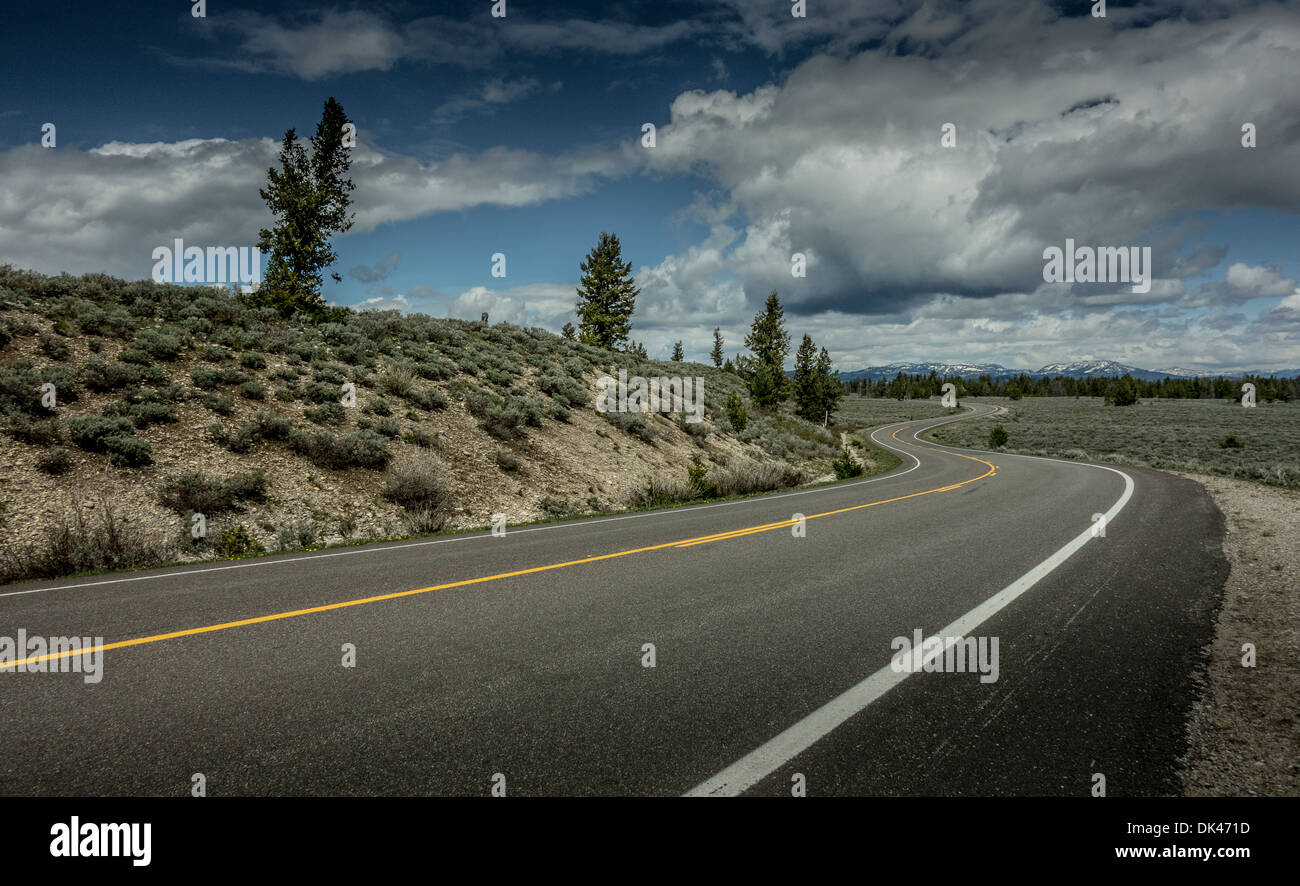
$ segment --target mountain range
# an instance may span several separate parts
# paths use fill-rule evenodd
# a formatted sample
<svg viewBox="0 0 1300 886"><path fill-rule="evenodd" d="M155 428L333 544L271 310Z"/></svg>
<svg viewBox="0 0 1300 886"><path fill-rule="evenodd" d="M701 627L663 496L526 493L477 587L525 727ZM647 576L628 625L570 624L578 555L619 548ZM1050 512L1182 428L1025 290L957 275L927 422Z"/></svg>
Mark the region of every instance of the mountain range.
<svg viewBox="0 0 1300 886"><path fill-rule="evenodd" d="M929 375L932 371L942 377L975 377L986 375L996 379L1027 375L1033 377L1047 377L1064 376L1077 378L1116 377L1128 374L1139 380L1156 381L1168 377L1181 378L1214 377L1219 376L1234 378L1246 375L1284 377L1300 376L1300 368L1272 370L1221 371L1194 370L1177 367L1149 370L1108 360L1083 360L1064 363L1050 363L1037 370L1008 368L999 364L955 362L907 362L868 367L839 373L840 380L863 378L872 380L893 378L900 373L907 375Z"/></svg>

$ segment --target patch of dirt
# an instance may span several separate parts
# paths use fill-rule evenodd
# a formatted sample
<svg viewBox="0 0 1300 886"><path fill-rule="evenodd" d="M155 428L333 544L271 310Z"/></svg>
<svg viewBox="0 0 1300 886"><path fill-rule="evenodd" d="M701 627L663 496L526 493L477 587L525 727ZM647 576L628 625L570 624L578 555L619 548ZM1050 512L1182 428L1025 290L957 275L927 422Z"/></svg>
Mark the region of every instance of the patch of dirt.
<svg viewBox="0 0 1300 886"><path fill-rule="evenodd" d="M1203 696L1194 707L1188 726L1189 749L1183 763L1184 793L1189 796L1300 796L1300 493L1247 481L1187 474L1205 486L1226 517L1227 531L1224 548L1231 566L1218 621ZM1254 667L1243 666L1244 644L1254 645Z"/></svg>

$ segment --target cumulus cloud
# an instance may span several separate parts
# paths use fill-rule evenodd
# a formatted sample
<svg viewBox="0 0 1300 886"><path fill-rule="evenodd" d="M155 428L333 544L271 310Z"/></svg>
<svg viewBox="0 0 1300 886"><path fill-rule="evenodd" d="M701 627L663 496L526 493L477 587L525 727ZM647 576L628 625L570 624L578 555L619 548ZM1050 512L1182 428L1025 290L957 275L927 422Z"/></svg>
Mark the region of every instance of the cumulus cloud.
<svg viewBox="0 0 1300 886"><path fill-rule="evenodd" d="M1252 204L1290 211L1300 208L1299 141L1275 142L1266 153L1240 147L1241 120L1264 119L1278 133L1300 129L1300 109L1281 85L1300 61L1300 21L1274 6L1249 10L1214 23L1215 39L1207 40L1205 27L1179 17L1158 21L1143 29L1120 30L1087 16L1063 18L1042 4L980 16L978 6L957 24L954 15L911 16L881 39L945 44L933 54L892 54L882 47L845 58L819 54L798 65L784 81L745 93L689 91L674 100L655 149L640 154L654 174L704 174L727 193L747 223L729 264L753 303L775 285L799 314L833 309L875 316L927 302L940 292L986 297L1035 290L1042 281L1043 249L1069 238L1086 245L1152 245L1155 226L1183 212ZM1203 249L1183 258L1186 238L1168 238L1152 251L1158 278L1202 272L1221 256ZM790 278L790 254L810 254L808 278ZM956 147L940 146L943 123L956 125Z"/></svg>
<svg viewBox="0 0 1300 886"><path fill-rule="evenodd" d="M236 10L208 19L209 36L234 45L232 50L200 58L170 57L175 64L223 67L259 73L276 73L311 81L363 71L387 71L405 61L483 69L510 52L587 52L624 56L653 51L685 39L708 36L714 32L706 17L677 19L662 25L640 25L630 21L606 20L508 18L507 23L490 18L486 3L478 14L467 17L428 16L402 21L377 11L328 8L289 17Z"/></svg>
<svg viewBox="0 0 1300 886"><path fill-rule="evenodd" d="M63 147L51 151L31 144L0 152L0 260L48 273L101 271L130 278L150 276L153 248L182 237L190 246L253 246L259 230L273 222L258 194L268 167L278 164L278 143L269 139L194 139L171 143L111 143L86 151ZM357 183L355 232L369 231L381 224L482 205L525 206L586 192L600 176L615 174L622 166L616 154L602 149L582 149L560 156L500 147L473 154L457 154L432 164L376 147L363 136L354 155L351 177Z"/></svg>

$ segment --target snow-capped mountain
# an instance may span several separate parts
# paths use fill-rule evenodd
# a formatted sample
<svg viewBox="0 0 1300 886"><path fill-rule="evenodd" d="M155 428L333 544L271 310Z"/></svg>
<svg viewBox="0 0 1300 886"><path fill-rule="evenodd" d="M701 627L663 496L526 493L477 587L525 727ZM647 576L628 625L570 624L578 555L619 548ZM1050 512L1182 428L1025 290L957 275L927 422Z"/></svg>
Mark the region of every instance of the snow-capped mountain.
<svg viewBox="0 0 1300 886"><path fill-rule="evenodd" d="M988 364L957 362L906 362L869 367L858 370L840 373L840 378L844 380L860 378L875 380L881 378L892 379L900 373L907 375L929 375L932 371L942 377L977 377L981 375L988 375L994 378L1008 378L1021 374L1027 370L1009 369L998 364Z"/></svg>
<svg viewBox="0 0 1300 886"><path fill-rule="evenodd" d="M1163 378L1163 374L1107 360L1085 360L1066 363L1054 363L1043 366L1035 375L1050 376L1065 376L1079 378L1108 377L1118 377L1127 373L1138 379L1149 380L1157 380Z"/></svg>
<svg viewBox="0 0 1300 886"><path fill-rule="evenodd" d="M1075 378L1098 378L1129 373L1136 377L1136 373L1143 373L1148 371L1111 360L1076 360L1072 362L1051 362L1035 375L1070 375Z"/></svg>
<svg viewBox="0 0 1300 886"><path fill-rule="evenodd" d="M941 377L959 377L970 378L987 375L994 379L1012 378L1023 374L1035 377L1067 376L1077 378L1118 377L1127 373L1139 380L1158 381L1167 377L1180 378L1217 377L1238 378L1244 375L1286 377L1300 376L1300 369L1270 370L1194 370L1177 367L1149 370L1109 360L1082 360L1047 364L1037 370L1007 368L999 364L956 362L903 362L869 367L840 373L841 380L861 378L890 380L899 374L928 376L932 372Z"/></svg>

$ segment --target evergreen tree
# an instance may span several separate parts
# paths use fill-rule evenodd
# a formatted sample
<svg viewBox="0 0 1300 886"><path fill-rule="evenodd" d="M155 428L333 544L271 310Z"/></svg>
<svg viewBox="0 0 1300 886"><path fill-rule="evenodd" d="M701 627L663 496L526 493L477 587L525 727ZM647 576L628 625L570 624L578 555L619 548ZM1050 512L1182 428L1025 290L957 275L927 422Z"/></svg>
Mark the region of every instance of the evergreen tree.
<svg viewBox="0 0 1300 886"><path fill-rule="evenodd" d="M755 404L764 407L773 407L780 403L783 398L778 392L777 386L773 379L771 371L766 363L756 362L750 381L750 391Z"/></svg>
<svg viewBox="0 0 1300 886"><path fill-rule="evenodd" d="M734 430L738 433L744 431L748 424L748 415L742 399L738 393L734 390L729 393L725 409L729 420Z"/></svg>
<svg viewBox="0 0 1300 886"><path fill-rule="evenodd" d="M836 412L844 395L843 388L835 371L828 351L823 347L820 351L817 361L817 372L820 383L822 418L825 420Z"/></svg>
<svg viewBox="0 0 1300 886"><path fill-rule="evenodd" d="M280 170L268 169L267 186L258 191L276 221L272 228L259 230L258 249L270 253L263 284L246 298L252 304L273 306L286 316L299 312L321 317L326 309L320 291L325 270L337 260L329 238L352 228L349 193L355 186L347 176L351 161L349 150L343 143L343 128L349 121L340 104L332 97L327 100L315 135L311 139L311 157L297 138L295 129L286 130L280 152ZM342 278L335 272L330 276L338 282Z"/></svg>
<svg viewBox="0 0 1300 886"><path fill-rule="evenodd" d="M571 322L566 322L562 329L562 333L563 337L571 341L576 340L576 332L575 328Z"/></svg>
<svg viewBox="0 0 1300 886"><path fill-rule="evenodd" d="M763 311L756 314L749 334L745 337L744 344L752 352L755 365L750 387L756 402L761 406L773 406L783 401L788 393L788 381L784 373L784 361L789 349L790 336L785 329L783 311L777 294L774 290L767 299ZM758 367L765 368L764 392L761 396L753 387L758 381Z"/></svg>
<svg viewBox="0 0 1300 886"><path fill-rule="evenodd" d="M821 377L818 372L816 352L811 336L804 334L796 355L792 394L795 402L797 415L807 420L820 422L823 417L822 403L823 399Z"/></svg>
<svg viewBox="0 0 1300 886"><path fill-rule="evenodd" d="M631 327L630 319L635 307L635 300L640 291L631 275L631 263L621 261L621 244L616 235L601 232L598 243L579 266L583 273L577 293L578 297L576 310L580 321L579 338L582 342L613 350L622 346L627 342Z"/></svg>
<svg viewBox="0 0 1300 886"><path fill-rule="evenodd" d="M682 342L679 339L674 345L671 358L673 362L682 362L684 359L684 355Z"/></svg>
<svg viewBox="0 0 1300 886"><path fill-rule="evenodd" d="M711 353L711 358L715 367L722 368L724 364L723 349L724 342L719 328L715 327L713 334L713 339L714 343Z"/></svg>
<svg viewBox="0 0 1300 886"><path fill-rule="evenodd" d="M1139 393L1136 381L1130 374L1124 373L1107 392L1105 397L1106 401L1117 406L1127 406L1137 404L1139 397Z"/></svg>

